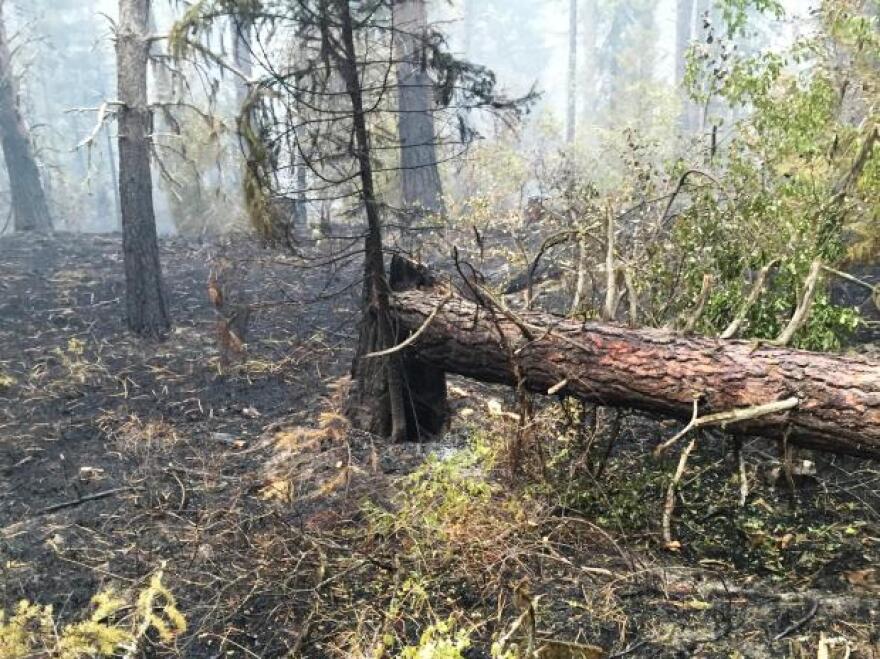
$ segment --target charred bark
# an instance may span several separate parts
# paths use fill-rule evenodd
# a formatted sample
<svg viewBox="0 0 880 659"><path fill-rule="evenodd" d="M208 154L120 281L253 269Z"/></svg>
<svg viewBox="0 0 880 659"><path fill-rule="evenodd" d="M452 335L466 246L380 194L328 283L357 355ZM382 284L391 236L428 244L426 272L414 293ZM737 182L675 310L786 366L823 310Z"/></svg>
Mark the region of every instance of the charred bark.
<svg viewBox="0 0 880 659"><path fill-rule="evenodd" d="M365 273L362 302L362 314L357 351L352 368L353 387L347 402L346 414L356 427L378 435L390 437L393 441L403 441L408 435L403 395L401 355L397 353L380 357L368 357L372 353L382 351L393 345L395 337L389 314L389 288L385 272L379 204L375 193L370 148L357 55L354 43L353 22L348 0L335 0L340 24L341 45L337 53L338 67L351 103L353 132L355 141L354 154L359 170L361 189L367 220L367 231L365 241Z"/></svg>
<svg viewBox="0 0 880 659"><path fill-rule="evenodd" d="M116 44L118 67L118 93L121 104L118 111L119 139L119 173L124 262L126 281L126 310L128 327L138 335L161 339L171 329L163 288L153 201L149 142L152 129L152 118L147 95L147 74L149 55L148 33L150 0L120 0Z"/></svg>
<svg viewBox="0 0 880 659"><path fill-rule="evenodd" d="M40 174L28 129L19 108L18 83L12 68L12 56L2 16L4 0L0 0L0 138L10 185L13 222L16 231L26 231L49 232L53 228L47 200L40 178Z"/></svg>
<svg viewBox="0 0 880 659"><path fill-rule="evenodd" d="M432 290L396 292L389 300L394 321L405 331L417 331L438 307L442 308L408 349L407 358L439 371L454 373L486 382L516 385L514 362L523 376L526 389L546 394L549 390L606 406L637 409L690 420L696 398L700 416L794 399L799 401L794 409L728 425L727 432L786 439L793 444L830 452L880 458L880 362L769 346L756 346L751 342L685 337L659 330L633 329L607 323L582 323L542 313L527 313L515 319L497 311L492 312L459 297L441 305L446 296Z"/></svg>

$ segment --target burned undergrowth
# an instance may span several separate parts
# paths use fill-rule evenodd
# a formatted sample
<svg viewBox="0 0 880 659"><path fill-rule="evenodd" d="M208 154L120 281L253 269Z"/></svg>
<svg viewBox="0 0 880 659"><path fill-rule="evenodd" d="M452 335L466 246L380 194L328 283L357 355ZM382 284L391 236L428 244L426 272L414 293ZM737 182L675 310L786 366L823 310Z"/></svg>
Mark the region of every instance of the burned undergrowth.
<svg viewBox="0 0 880 659"><path fill-rule="evenodd" d="M160 571L187 623L187 631L169 639L147 630L137 642L146 656L440 656L515 656L531 646L553 656L676 656L867 656L876 651L880 474L871 462L798 454L792 492L774 445L756 440L740 446L748 487L744 506L734 442L699 442L676 494L673 552L662 539L661 514L675 459L652 459L652 449L677 431L666 422L562 400L539 400L525 430L510 391L459 380L451 382L452 428L439 442L396 445L351 429L339 414L356 318L352 295L326 295L337 288L327 278L303 269L291 275L283 259L240 246L233 257L250 264L246 284L258 301L245 355L224 368L216 341L217 315L206 292L211 260L223 245L175 240L162 244L178 325L167 344L155 345L129 340L115 320L121 283L115 273L116 238L5 239L0 254L5 303L0 322L2 505L0 509L3 608L12 609L20 599L52 605L59 624L83 618L94 594L109 589L135 595Z"/></svg>

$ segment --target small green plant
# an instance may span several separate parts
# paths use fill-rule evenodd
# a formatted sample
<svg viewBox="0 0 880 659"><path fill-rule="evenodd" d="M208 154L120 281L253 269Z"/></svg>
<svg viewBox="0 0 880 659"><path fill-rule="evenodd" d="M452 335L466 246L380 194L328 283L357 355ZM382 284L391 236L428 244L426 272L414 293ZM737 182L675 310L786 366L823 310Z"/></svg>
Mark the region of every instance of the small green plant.
<svg viewBox="0 0 880 659"><path fill-rule="evenodd" d="M465 630L455 630L454 620L437 623L426 628L422 634L417 645L405 647L401 655L402 659L464 659L464 651L470 647L471 643L469 635Z"/></svg>
<svg viewBox="0 0 880 659"><path fill-rule="evenodd" d="M483 512L488 512L493 496L493 487L488 477L492 467L492 449L477 432L470 446L442 456L431 454L421 466L404 479L398 509L392 514L367 502L364 507L371 519L374 531L383 535L402 531L425 541L462 539L468 536L474 526L488 521Z"/></svg>
<svg viewBox="0 0 880 659"><path fill-rule="evenodd" d="M111 589L101 591L91 599L94 610L86 620L72 623L59 629L56 623L52 606L21 601L10 615L0 609L0 656L4 659L23 659L36 656L64 659L75 659L89 657L113 657L124 651L126 656L135 656L140 642L152 629L163 643L169 643L186 630L186 622L172 594L162 582L162 572L158 571L151 579L148 587L139 594L133 606ZM130 609L131 613L126 616L125 612Z"/></svg>
<svg viewBox="0 0 880 659"><path fill-rule="evenodd" d="M10 390L17 382L15 378L4 371L0 368L0 393Z"/></svg>

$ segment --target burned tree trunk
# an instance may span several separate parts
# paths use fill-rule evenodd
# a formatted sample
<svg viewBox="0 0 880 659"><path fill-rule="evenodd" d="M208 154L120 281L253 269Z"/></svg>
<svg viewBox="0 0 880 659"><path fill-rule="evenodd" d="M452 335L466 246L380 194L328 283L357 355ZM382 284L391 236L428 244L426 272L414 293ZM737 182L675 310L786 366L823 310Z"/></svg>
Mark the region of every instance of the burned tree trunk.
<svg viewBox="0 0 880 659"><path fill-rule="evenodd" d="M4 0L0 0L0 138L10 185L12 213L15 231L29 231L48 232L53 228L45 193L42 184L29 133L19 108L18 95L18 85L12 66L12 56L2 16Z"/></svg>
<svg viewBox="0 0 880 659"><path fill-rule="evenodd" d="M440 371L458 374L491 383L516 385L515 370L523 373L525 387L533 392L566 394L607 406L639 409L690 420L695 404L700 416L788 401L795 405L790 409L728 424L727 432L786 439L793 444L831 452L880 458L880 362L735 341L685 337L659 330L631 329L613 324L583 323L536 312L516 317L500 309L491 310L459 297L451 299L437 290L396 292L389 301L393 318L405 331L421 333L408 349L408 358Z"/></svg>
<svg viewBox="0 0 880 659"><path fill-rule="evenodd" d="M152 126L152 114L148 105L147 86L147 73L149 54L148 33L150 0L120 0L118 29L116 37L119 107L118 114L119 136L119 169L124 261L127 288L126 299L127 322L130 329L139 335L160 338L170 330L170 322L164 297L153 201L149 143Z"/></svg>
<svg viewBox="0 0 880 659"><path fill-rule="evenodd" d="M367 228L365 243L365 273L362 303L362 314L357 351L352 368L353 384L346 413L356 427L400 441L407 437L406 415L403 400L403 387L399 354L370 358L371 353L383 350L394 344L395 336L389 313L389 289L385 272L380 211L374 186L370 147L357 55L354 43L353 22L348 0L337 0L335 4L340 24L341 48L337 53L338 67L351 103L353 133L355 141L355 156L359 170L362 199L366 210Z"/></svg>

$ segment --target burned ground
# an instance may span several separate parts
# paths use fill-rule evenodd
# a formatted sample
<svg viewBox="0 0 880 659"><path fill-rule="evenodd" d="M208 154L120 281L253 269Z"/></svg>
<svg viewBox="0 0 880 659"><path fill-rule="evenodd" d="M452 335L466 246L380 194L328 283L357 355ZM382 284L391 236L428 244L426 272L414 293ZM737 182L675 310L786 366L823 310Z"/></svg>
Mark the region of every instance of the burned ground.
<svg viewBox="0 0 880 659"><path fill-rule="evenodd" d="M693 458L676 510L677 553L666 551L659 540L659 510L673 464L651 460L649 449L675 429L655 420L624 414L617 434L614 416L602 411L597 420L570 402L542 401L521 449L518 473L510 475L509 443L517 434L510 392L456 380L451 394L456 418L447 437L433 444L394 446L348 429L336 412L356 335L358 285L351 273L294 267L292 260L248 244L168 240L161 247L176 329L164 344L144 343L125 333L120 299L124 292L118 236L3 237L0 246L0 609L24 599L53 604L61 622L83 616L92 594L108 586L133 592L161 566L190 627L173 647L145 644L146 656L352 656L386 646L391 656L433 622L449 620L472 635L471 657L487 656L491 642L508 632L530 603L536 610L538 639L598 644L621 656L816 656L822 636L833 656L876 656L880 472L870 463L806 455L817 467L799 480L794 506L780 481L774 446L756 441L744 445L752 483L747 506L740 509L731 446L712 441ZM212 262L220 253L235 261L256 305L245 358L221 367L214 312L205 290Z"/></svg>

